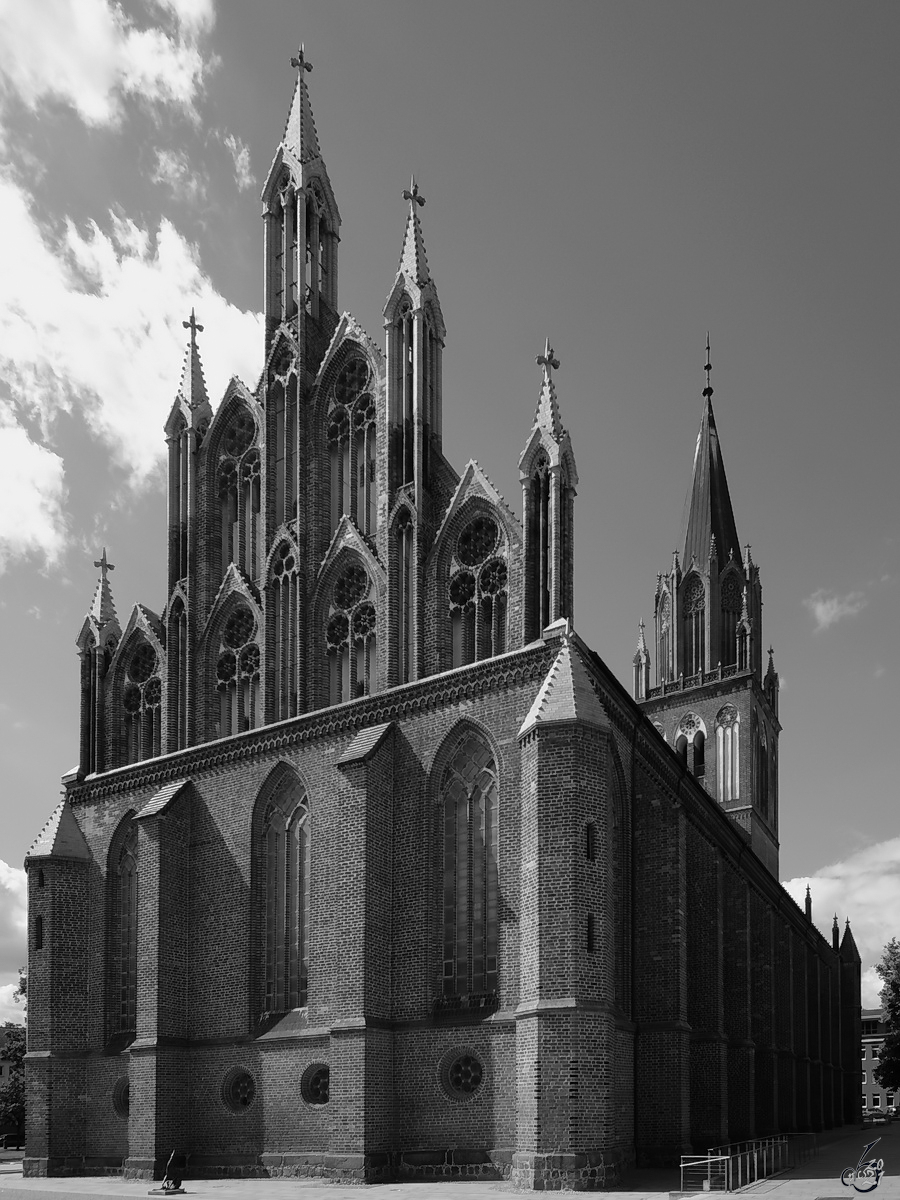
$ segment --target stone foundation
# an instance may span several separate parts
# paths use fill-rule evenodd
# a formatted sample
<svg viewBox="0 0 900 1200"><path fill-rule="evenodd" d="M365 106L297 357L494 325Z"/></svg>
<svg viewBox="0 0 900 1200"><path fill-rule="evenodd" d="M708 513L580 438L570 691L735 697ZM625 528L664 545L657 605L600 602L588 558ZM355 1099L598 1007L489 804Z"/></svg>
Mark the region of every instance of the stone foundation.
<svg viewBox="0 0 900 1200"><path fill-rule="evenodd" d="M515 1187L531 1190L589 1190L608 1189L617 1183L629 1163L624 1151L588 1151L581 1153L541 1154L529 1153L516 1153L513 1157L511 1180Z"/></svg>

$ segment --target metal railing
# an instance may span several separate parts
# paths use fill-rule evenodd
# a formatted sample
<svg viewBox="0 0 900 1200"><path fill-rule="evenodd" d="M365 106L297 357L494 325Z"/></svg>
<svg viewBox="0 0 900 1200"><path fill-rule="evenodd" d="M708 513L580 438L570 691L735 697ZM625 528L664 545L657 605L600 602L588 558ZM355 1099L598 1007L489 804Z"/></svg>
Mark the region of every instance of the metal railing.
<svg viewBox="0 0 900 1200"><path fill-rule="evenodd" d="M706 1155L684 1155L681 1159L681 1188L682 1192L735 1191L784 1169L789 1166L789 1145L787 1136L780 1135L711 1148Z"/></svg>

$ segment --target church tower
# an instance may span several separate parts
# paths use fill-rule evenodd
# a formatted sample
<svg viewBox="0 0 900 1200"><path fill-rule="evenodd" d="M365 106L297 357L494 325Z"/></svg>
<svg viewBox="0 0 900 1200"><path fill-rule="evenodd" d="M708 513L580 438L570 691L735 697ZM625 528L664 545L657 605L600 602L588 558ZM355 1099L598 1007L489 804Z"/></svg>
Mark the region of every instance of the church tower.
<svg viewBox="0 0 900 1200"><path fill-rule="evenodd" d="M562 424L553 376L559 364L547 339L544 352L535 360L542 369L542 387L530 435L518 462L523 492L524 536L524 639L526 643L539 637L544 628L563 617L574 618L573 575L573 535L574 501L578 479L570 437Z"/></svg>
<svg viewBox="0 0 900 1200"><path fill-rule="evenodd" d="M670 570L657 576L652 651L647 647L642 626L634 660L634 696L689 770L749 835L755 851L776 877L778 868L777 752L780 724L778 718L778 680L770 649L765 676L762 664L762 592L759 571L747 544L742 555L712 405L708 340L703 410L683 522L681 550L674 553ZM650 684L655 659L655 687Z"/></svg>

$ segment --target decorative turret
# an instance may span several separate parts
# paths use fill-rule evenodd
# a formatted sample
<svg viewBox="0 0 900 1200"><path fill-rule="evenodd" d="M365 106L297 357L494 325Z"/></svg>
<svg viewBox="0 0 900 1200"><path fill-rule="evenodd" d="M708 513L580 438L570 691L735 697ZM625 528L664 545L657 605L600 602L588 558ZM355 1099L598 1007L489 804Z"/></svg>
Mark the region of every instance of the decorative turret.
<svg viewBox="0 0 900 1200"><path fill-rule="evenodd" d="M419 212L425 203L414 177L402 195L409 205L404 240L397 273L383 310L387 351L387 405L390 448L389 487L392 494L404 487L421 517L425 493L430 488L433 456L441 450L442 426L442 354L446 337L446 330L435 284L430 274Z"/></svg>
<svg viewBox="0 0 900 1200"><path fill-rule="evenodd" d="M187 579L190 554L189 529L196 517L197 454L213 415L207 392L196 335L203 331L192 308L190 318L182 324L190 333L177 393L164 427L168 449L168 589L170 594L178 582Z"/></svg>
<svg viewBox="0 0 900 1200"><path fill-rule="evenodd" d="M95 560L94 565L100 569L100 575L90 608L86 616L76 642L81 660L81 701L79 774L86 775L104 769L106 754L105 740L106 734L105 678L112 656L121 637L121 631L107 574L116 568L108 561L104 547L100 560Z"/></svg>
<svg viewBox="0 0 900 1200"><path fill-rule="evenodd" d="M531 432L519 460L519 472L522 485L525 534L525 583L524 634L526 642L537 638L544 628L563 617L573 618L573 537L574 501L578 479L570 438L561 421L553 374L560 366L548 339L543 353L535 361L542 369L542 384Z"/></svg>
<svg viewBox="0 0 900 1200"><path fill-rule="evenodd" d="M639 701L644 700L648 697L650 689L650 668L651 662L649 652L646 645L644 630L645 626L643 619L639 623L639 634L636 652L633 658L633 693L634 699Z"/></svg>

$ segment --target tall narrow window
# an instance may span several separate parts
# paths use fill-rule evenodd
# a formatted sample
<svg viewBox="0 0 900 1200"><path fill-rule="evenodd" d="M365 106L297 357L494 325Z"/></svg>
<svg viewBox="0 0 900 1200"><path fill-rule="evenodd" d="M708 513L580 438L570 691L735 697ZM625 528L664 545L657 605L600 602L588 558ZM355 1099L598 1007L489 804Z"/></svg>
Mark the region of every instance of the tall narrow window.
<svg viewBox="0 0 900 1200"><path fill-rule="evenodd" d="M127 665L125 682L122 698L125 758L126 764L158 756L161 752L161 716L162 686L157 653L148 642L140 641L133 651Z"/></svg>
<svg viewBox="0 0 900 1200"><path fill-rule="evenodd" d="M179 597L173 605L169 621L169 645L172 674L169 681L169 710L170 730L174 729L174 748L179 749L186 747L188 742L187 702L188 692L187 615L183 602Z"/></svg>
<svg viewBox="0 0 900 1200"><path fill-rule="evenodd" d="M265 1011L271 1013L284 1012L307 1004L309 957L310 864L309 809L305 792L295 779L282 787L266 808L262 832L264 856L263 889L265 912Z"/></svg>
<svg viewBox="0 0 900 1200"><path fill-rule="evenodd" d="M698 730L694 735L693 744L693 774L698 778L703 778L705 774L705 735L702 730Z"/></svg>
<svg viewBox="0 0 900 1200"><path fill-rule="evenodd" d="M299 582L296 555L291 544L283 543L274 556L272 564L272 576L269 587L272 604L272 634L274 641L275 683L275 720L282 720L298 714L298 648Z"/></svg>
<svg viewBox="0 0 900 1200"><path fill-rule="evenodd" d="M684 594L684 610L683 624L684 632L684 673L686 677L701 674L705 669L705 590L702 580L695 575L687 583Z"/></svg>
<svg viewBox="0 0 900 1200"><path fill-rule="evenodd" d="M414 609L413 548L414 528L411 516L407 509L400 514L397 526L398 574L398 593L397 618L399 682L404 683L413 679L414 637Z"/></svg>
<svg viewBox="0 0 900 1200"><path fill-rule="evenodd" d="M354 354L347 360L335 381L330 399L328 430L330 465L330 505L332 529L344 514L352 515L364 533L374 534L376 507L375 484L375 409L373 397L367 390L371 373L368 364L362 356Z"/></svg>
<svg viewBox="0 0 900 1200"><path fill-rule="evenodd" d="M551 596L551 547L552 539L550 501L550 472L549 461L543 453L536 459L532 472L528 508L529 542L532 548L529 565L530 575L528 584L530 591L530 605L533 623L532 635L536 637L549 624Z"/></svg>
<svg viewBox="0 0 900 1200"><path fill-rule="evenodd" d="M251 413L242 407L235 414L222 439L222 450L218 464L218 479L221 568L223 573L232 561L254 579L258 575L261 539L259 450L254 446L256 426Z"/></svg>
<svg viewBox="0 0 900 1200"><path fill-rule="evenodd" d="M730 666L737 663L737 627L741 611L741 591L738 576L731 570L722 582L720 593L720 639L719 660L723 666Z"/></svg>
<svg viewBox="0 0 900 1200"><path fill-rule="evenodd" d="M137 861L138 837L136 824L132 822L120 845L111 866L110 888L111 896L110 956L111 960L110 1033L134 1032L136 1028L138 870Z"/></svg>
<svg viewBox="0 0 900 1200"><path fill-rule="evenodd" d="M703 721L696 713L688 712L682 718L677 729L675 746L676 751L694 776L703 777L705 770L705 752L706 730Z"/></svg>
<svg viewBox="0 0 900 1200"><path fill-rule="evenodd" d="M225 737L256 727L262 723L260 704L260 652L256 640L257 626L256 619L247 605L241 604L234 609L224 626L216 668L217 689L219 700L219 718L215 736Z"/></svg>
<svg viewBox="0 0 900 1200"><path fill-rule="evenodd" d="M346 568L335 584L325 631L325 639L329 670L329 703L334 704L367 694L374 690L377 678L376 639L376 615L373 589L367 573L361 566L353 564Z"/></svg>
<svg viewBox="0 0 900 1200"><path fill-rule="evenodd" d="M658 646L657 675L657 682L661 683L671 678L671 603L669 593L663 593L659 601L657 610Z"/></svg>
<svg viewBox="0 0 900 1200"><path fill-rule="evenodd" d="M761 727L759 732L758 751L758 803L761 814L766 818L769 814L769 762L767 740L765 728Z"/></svg>
<svg viewBox="0 0 900 1200"><path fill-rule="evenodd" d="M720 709L716 717L716 761L717 795L720 802L739 799L740 792L739 783L739 749L740 719L736 708L728 703Z"/></svg>
<svg viewBox="0 0 900 1200"><path fill-rule="evenodd" d="M456 568L449 585L449 601L451 632L452 666L460 666L503 653L506 647L507 592L508 572L505 560L494 555L500 544L500 531L495 519L481 514L472 519L464 528L459 536L451 568Z"/></svg>
<svg viewBox="0 0 900 1200"><path fill-rule="evenodd" d="M482 995L495 993L498 983L498 788L495 762L488 748L472 734L462 739L444 773L441 789L443 828L443 968L442 989L444 995Z"/></svg>

